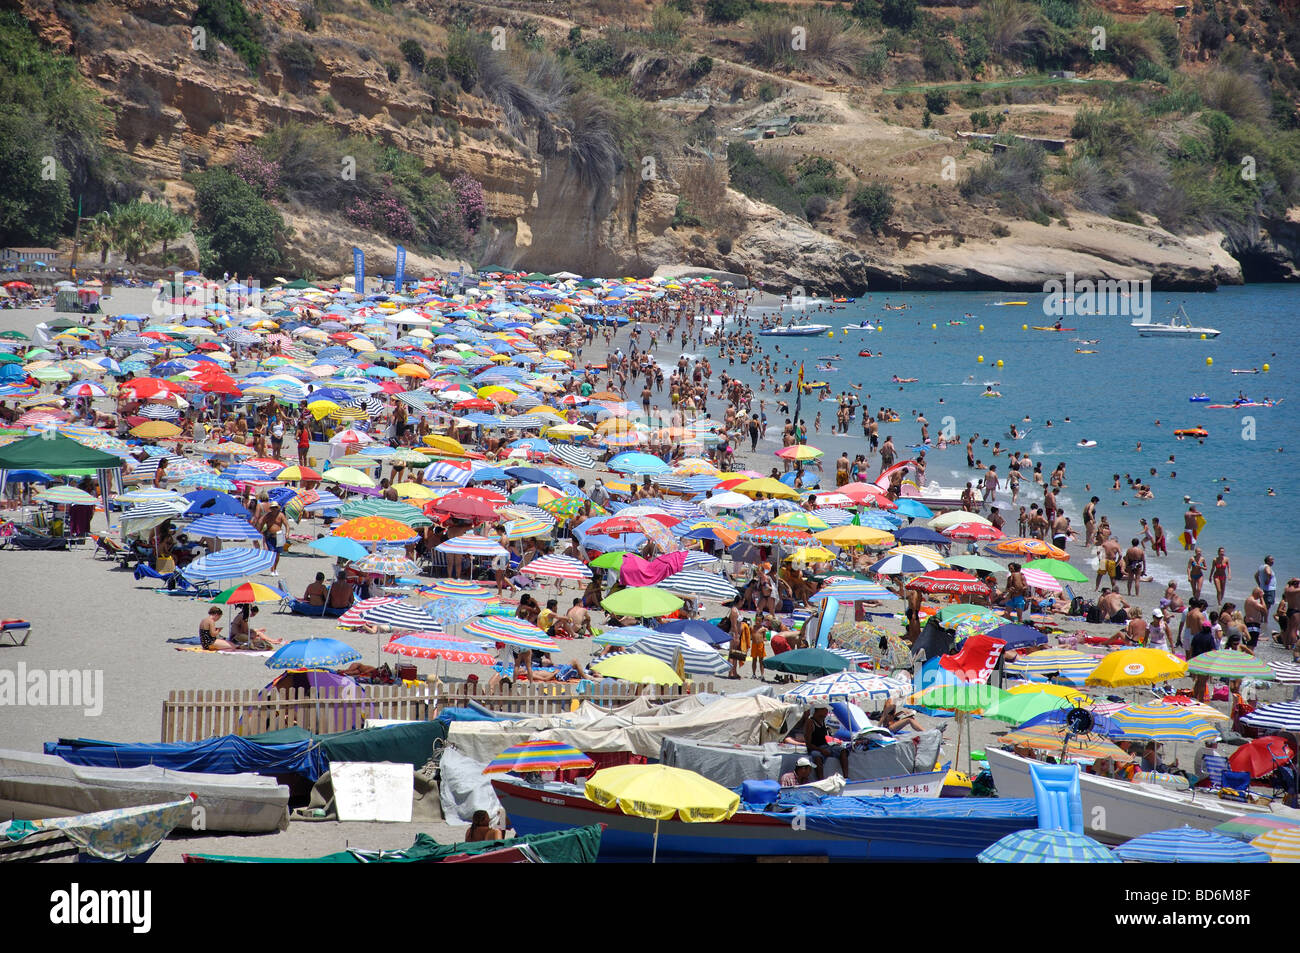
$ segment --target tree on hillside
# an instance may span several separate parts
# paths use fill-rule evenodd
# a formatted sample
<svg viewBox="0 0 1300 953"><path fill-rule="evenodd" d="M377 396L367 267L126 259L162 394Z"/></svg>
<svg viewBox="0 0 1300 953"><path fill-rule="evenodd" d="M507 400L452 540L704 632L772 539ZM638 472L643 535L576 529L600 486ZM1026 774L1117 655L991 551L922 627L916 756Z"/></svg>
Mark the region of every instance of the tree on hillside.
<svg viewBox="0 0 1300 953"><path fill-rule="evenodd" d="M246 183L222 167L205 172L195 178L197 217L196 237L200 240L201 264L205 271L228 271L248 275L267 276L282 262L280 243L286 229L281 216Z"/></svg>
<svg viewBox="0 0 1300 953"><path fill-rule="evenodd" d="M106 211L99 213L88 220L83 228L82 235L82 241L89 252L100 252L100 265L102 269L105 265L107 257L113 246L113 234L110 214Z"/></svg>

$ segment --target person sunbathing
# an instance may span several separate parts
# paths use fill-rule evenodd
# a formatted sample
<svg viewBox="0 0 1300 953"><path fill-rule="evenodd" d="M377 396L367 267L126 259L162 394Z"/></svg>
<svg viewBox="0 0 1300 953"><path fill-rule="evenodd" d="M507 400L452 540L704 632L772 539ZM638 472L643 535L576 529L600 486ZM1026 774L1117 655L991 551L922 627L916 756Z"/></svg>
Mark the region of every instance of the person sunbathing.
<svg viewBox="0 0 1300 953"><path fill-rule="evenodd" d="M898 709L892 699L887 699L877 719L879 725L893 732L908 729L919 732L924 731L923 727L917 720L913 711L909 709Z"/></svg>
<svg viewBox="0 0 1300 953"><path fill-rule="evenodd" d="M274 640L267 637L265 628L255 628L251 626L252 617L259 613L259 608L255 606L246 606L244 611L231 621L231 637L238 648L260 651L269 651L276 645L283 644L283 640Z"/></svg>
<svg viewBox="0 0 1300 953"><path fill-rule="evenodd" d="M213 607L209 609L207 617L200 622L198 632L202 649L209 651L233 650L238 647L231 642L220 637L222 627L218 622L223 614L221 608Z"/></svg>

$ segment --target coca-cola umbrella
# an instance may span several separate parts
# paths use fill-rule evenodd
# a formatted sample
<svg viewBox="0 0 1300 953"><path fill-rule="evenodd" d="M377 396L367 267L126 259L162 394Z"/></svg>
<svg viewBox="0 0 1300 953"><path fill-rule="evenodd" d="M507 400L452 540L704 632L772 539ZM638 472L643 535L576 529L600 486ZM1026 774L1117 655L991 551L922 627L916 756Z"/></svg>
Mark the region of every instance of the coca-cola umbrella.
<svg viewBox="0 0 1300 953"><path fill-rule="evenodd" d="M939 569L929 571L911 580L906 584L906 588L930 594L976 595L985 596L990 594L989 587L975 577L966 573L947 569Z"/></svg>

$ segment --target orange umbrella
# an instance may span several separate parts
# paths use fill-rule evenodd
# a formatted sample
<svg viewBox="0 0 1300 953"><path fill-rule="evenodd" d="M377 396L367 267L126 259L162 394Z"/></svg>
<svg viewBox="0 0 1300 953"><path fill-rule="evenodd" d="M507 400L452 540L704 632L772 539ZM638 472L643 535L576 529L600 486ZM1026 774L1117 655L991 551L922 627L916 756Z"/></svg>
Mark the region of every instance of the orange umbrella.
<svg viewBox="0 0 1300 953"><path fill-rule="evenodd" d="M1014 537L996 541L989 547L993 552L1050 558L1061 560L1068 560L1068 554L1063 550L1053 545L1037 539L1020 537Z"/></svg>
<svg viewBox="0 0 1300 953"><path fill-rule="evenodd" d="M424 368L414 364L408 363L403 363L394 368L394 373L400 376L412 377L424 379L428 379L431 376L429 371Z"/></svg>
<svg viewBox="0 0 1300 953"><path fill-rule="evenodd" d="M340 536L360 542L402 542L412 539L415 534L411 527L396 520L378 516L366 516L349 520L334 529L333 535Z"/></svg>

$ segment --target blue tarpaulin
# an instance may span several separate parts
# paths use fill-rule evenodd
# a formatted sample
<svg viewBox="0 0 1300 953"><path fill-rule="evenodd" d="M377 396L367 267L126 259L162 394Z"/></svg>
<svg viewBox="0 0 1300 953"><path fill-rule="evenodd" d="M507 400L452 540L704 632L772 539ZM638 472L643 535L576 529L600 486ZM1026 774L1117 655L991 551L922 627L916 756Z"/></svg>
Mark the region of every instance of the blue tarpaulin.
<svg viewBox="0 0 1300 953"><path fill-rule="evenodd" d="M329 768L326 759L319 745L309 740L272 744L258 743L234 734L188 743L117 743L88 739L64 739L44 745L44 753L78 765L123 768L151 765L175 770L222 774L253 773L270 776L276 775L299 774L314 782Z"/></svg>

